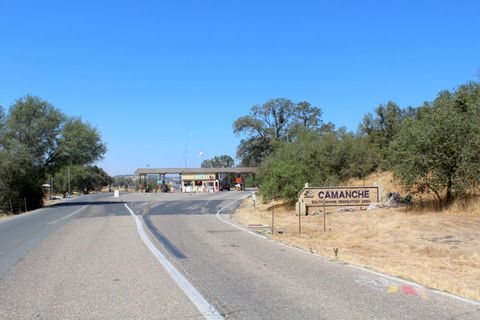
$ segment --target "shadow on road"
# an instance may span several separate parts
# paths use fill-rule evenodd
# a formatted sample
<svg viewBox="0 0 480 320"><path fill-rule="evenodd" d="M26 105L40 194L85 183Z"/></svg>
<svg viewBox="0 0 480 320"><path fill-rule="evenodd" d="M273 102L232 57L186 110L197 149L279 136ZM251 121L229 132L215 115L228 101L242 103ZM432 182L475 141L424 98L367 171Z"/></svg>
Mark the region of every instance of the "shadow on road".
<svg viewBox="0 0 480 320"><path fill-rule="evenodd" d="M91 206L102 205L108 205L123 204L126 202L122 201L91 201L93 202L85 201L79 201L73 202L75 201L69 201L71 202L67 202L54 204L48 207L54 208L52 207L60 207L79 206L87 205Z"/></svg>
<svg viewBox="0 0 480 320"><path fill-rule="evenodd" d="M143 218L145 222L145 223L149 229L156 238L164 247L168 252L178 259L185 259L187 258L174 244L157 229L151 221L149 217L149 215L144 215Z"/></svg>
<svg viewBox="0 0 480 320"><path fill-rule="evenodd" d="M201 215L205 214L214 215L221 209L226 206L230 204L230 203L223 200L211 200L207 201L203 200L192 200L188 201L172 201L160 203L155 205L151 207L149 211L149 215ZM224 213L233 213L239 206L241 202L237 201L221 212Z"/></svg>

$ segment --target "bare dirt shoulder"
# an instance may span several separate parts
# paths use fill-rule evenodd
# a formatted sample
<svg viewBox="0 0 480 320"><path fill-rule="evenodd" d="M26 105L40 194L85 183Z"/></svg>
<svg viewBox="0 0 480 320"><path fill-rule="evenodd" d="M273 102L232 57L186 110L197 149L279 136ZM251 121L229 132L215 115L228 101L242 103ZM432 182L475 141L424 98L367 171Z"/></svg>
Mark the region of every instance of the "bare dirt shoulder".
<svg viewBox="0 0 480 320"><path fill-rule="evenodd" d="M302 216L302 235L298 230L298 217L293 210L278 206L275 210L275 234L266 234L271 238L329 258L336 259L334 249L338 247L338 255L337 259L414 281L429 287L480 301L480 213L476 212L419 212L402 209L382 209L328 214L326 220L327 232L323 231L323 215ZM254 210L251 199L246 199L233 216L234 220L249 227L259 230L258 225L271 226L271 206L261 204Z"/></svg>

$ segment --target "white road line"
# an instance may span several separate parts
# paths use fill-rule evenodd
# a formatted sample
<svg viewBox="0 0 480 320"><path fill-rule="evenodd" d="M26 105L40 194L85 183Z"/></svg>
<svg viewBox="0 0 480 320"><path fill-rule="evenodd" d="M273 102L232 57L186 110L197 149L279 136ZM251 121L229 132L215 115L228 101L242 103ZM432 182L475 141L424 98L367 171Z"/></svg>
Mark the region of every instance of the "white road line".
<svg viewBox="0 0 480 320"><path fill-rule="evenodd" d="M43 207L45 208L34 209L36 210L28 211L28 212L12 216L4 216L1 218L0 219L0 223L8 222L11 221L24 218L44 211L44 210L48 208Z"/></svg>
<svg viewBox="0 0 480 320"><path fill-rule="evenodd" d="M50 225L55 224L59 222L69 218L77 214L82 211L88 207L88 205L85 206L71 213L56 220L52 221L48 223Z"/></svg>
<svg viewBox="0 0 480 320"><path fill-rule="evenodd" d="M471 304L476 306L480 306L480 302L463 297L452 294L442 291L431 288L426 287L418 283L393 276L379 272L360 266L351 263L345 262L347 266L349 266L355 269L359 270L405 284L411 285L417 288L421 288L429 291L435 294L443 296L459 301ZM280 245L303 253L312 256L323 259L324 261L328 261L333 262L330 260L325 257L315 254L309 252L300 248L274 240L239 226L226 220L220 215L223 210L231 206L237 202L246 199L252 195L248 195L237 200L220 209L216 214L217 218L223 222L228 224L238 229L263 239L275 242Z"/></svg>
<svg viewBox="0 0 480 320"><path fill-rule="evenodd" d="M223 218L220 214L227 208L238 202L243 200L253 195L251 194L248 195L240 198L232 202L226 206L217 211L216 216L218 219L227 224L228 224L233 227L263 239L269 240L269 238L261 235L259 234L237 225Z"/></svg>
<svg viewBox="0 0 480 320"><path fill-rule="evenodd" d="M56 206L54 205L49 205L51 206L47 206L29 211L24 213L13 216L8 216L4 218L0 218L0 223L6 222L30 216L35 214L40 213L48 209L53 208ZM80 196L66 199L61 200L63 201L69 201L76 200L87 196L89 195L84 195Z"/></svg>
<svg viewBox="0 0 480 320"><path fill-rule="evenodd" d="M198 291L172 264L155 246L150 240L147 235L140 219L130 208L127 204L124 204L127 209L134 219L137 227L137 230L142 240L147 247L162 265L167 272L174 281L183 291L204 317L209 320L216 320L225 319L220 314Z"/></svg>

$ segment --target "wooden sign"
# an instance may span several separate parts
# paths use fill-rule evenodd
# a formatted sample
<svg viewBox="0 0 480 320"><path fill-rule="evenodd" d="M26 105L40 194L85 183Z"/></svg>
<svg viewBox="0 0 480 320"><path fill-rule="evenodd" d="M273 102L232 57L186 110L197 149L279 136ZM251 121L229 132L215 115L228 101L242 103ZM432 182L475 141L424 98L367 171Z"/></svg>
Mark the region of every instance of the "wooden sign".
<svg viewBox="0 0 480 320"><path fill-rule="evenodd" d="M306 207L345 207L360 206L367 207L370 203L379 202L379 192L378 187L340 187L318 188L312 188L308 187L303 189L299 194L299 202L304 203Z"/></svg>
<svg viewBox="0 0 480 320"><path fill-rule="evenodd" d="M183 180L215 180L215 174L185 174L182 176Z"/></svg>

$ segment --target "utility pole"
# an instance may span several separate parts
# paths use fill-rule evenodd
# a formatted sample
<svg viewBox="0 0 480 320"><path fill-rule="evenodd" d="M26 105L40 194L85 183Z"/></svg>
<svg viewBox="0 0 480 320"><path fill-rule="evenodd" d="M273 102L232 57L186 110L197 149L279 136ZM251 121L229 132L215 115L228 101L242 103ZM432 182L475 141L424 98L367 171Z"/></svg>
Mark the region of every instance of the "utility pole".
<svg viewBox="0 0 480 320"><path fill-rule="evenodd" d="M149 186L148 181L148 173L144 175L144 188L145 192L149 191L151 191L146 189L150 187L147 186ZM146 164L147 169L151 168L150 167L150 164Z"/></svg>
<svg viewBox="0 0 480 320"><path fill-rule="evenodd" d="M188 166L187 161L187 155L190 139L192 137L192 133L191 132L187 139L187 142L185 148L184 154L185 168L189 167Z"/></svg>
<svg viewBox="0 0 480 320"><path fill-rule="evenodd" d="M71 161L70 159L69 163L67 171L68 171L67 173L68 179L67 177L68 181L68 197L67 195L68 199L71 195Z"/></svg>

